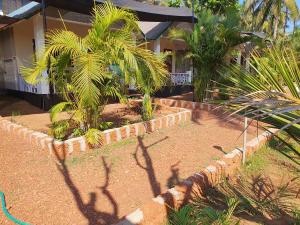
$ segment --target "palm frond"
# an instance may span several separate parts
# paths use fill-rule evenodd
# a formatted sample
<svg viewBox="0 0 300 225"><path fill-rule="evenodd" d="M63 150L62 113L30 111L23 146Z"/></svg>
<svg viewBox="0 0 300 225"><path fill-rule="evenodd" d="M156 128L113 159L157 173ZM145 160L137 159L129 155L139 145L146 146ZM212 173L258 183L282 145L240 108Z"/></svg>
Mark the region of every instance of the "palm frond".
<svg viewBox="0 0 300 225"><path fill-rule="evenodd" d="M54 106L50 109L50 118L52 122L57 122L58 117L59 113L69 110L73 110L74 108L74 103L70 102L63 102L59 103Z"/></svg>
<svg viewBox="0 0 300 225"><path fill-rule="evenodd" d="M270 123L280 129L289 132L293 132L296 136L300 135L300 129L299 120L300 116L299 112L300 108L300 86L299 79L300 75L299 64L299 57L293 50L286 48L281 51L273 47L272 49L266 50L262 56L256 52L252 57L251 67L254 73L249 72L236 66L230 67L229 72L230 70L229 77L227 74L225 78L232 83L232 87L219 87L231 96L232 99L226 102L225 105L235 108L235 113L241 113L246 116L259 120Z"/></svg>

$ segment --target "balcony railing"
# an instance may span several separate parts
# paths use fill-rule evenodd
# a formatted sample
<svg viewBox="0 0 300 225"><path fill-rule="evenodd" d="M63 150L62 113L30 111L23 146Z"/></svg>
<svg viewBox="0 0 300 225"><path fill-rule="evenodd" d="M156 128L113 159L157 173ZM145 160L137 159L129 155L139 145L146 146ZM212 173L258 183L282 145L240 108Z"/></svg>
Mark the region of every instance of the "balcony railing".
<svg viewBox="0 0 300 225"><path fill-rule="evenodd" d="M191 85L192 83L192 72L190 71L183 73L173 73L169 74L171 75L171 80L173 85Z"/></svg>

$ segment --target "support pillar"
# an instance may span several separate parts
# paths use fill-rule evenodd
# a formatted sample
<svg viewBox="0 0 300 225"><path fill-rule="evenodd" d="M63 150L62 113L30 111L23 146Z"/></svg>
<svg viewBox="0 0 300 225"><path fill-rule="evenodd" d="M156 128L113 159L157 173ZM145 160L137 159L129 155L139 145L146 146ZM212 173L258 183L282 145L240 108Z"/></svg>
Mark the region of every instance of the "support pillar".
<svg viewBox="0 0 300 225"><path fill-rule="evenodd" d="M33 19L33 27L35 43L36 53L36 59L39 60L44 52L45 50L45 33L44 26L43 17L39 15L36 15ZM43 79L37 86L37 93L40 94L49 94L49 85L47 80L48 76L47 71L44 71L42 75L43 75Z"/></svg>
<svg viewBox="0 0 300 225"><path fill-rule="evenodd" d="M174 49L172 52L172 73L176 73L176 52Z"/></svg>
<svg viewBox="0 0 300 225"><path fill-rule="evenodd" d="M160 38L159 38L155 40L154 41L154 51L156 54L160 54L161 50L160 45Z"/></svg>

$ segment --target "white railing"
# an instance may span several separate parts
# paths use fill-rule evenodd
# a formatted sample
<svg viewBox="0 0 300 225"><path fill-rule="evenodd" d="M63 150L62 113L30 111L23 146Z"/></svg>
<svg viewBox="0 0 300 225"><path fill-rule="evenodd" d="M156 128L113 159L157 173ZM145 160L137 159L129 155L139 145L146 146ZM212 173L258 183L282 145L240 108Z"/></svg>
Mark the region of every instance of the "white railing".
<svg viewBox="0 0 300 225"><path fill-rule="evenodd" d="M190 71L188 71L184 73L173 73L169 74L171 75L171 80L174 86L175 85L191 85L192 83L192 72Z"/></svg>

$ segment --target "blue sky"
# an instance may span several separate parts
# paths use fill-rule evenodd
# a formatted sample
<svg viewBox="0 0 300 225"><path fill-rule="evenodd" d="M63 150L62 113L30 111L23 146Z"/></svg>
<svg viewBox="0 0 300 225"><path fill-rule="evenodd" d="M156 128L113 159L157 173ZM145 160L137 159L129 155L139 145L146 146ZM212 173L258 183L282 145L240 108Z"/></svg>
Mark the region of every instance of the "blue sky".
<svg viewBox="0 0 300 225"><path fill-rule="evenodd" d="M289 23L289 26L288 31L289 31L293 28L291 23L290 25ZM297 3L299 8L300 8L300 0L296 0ZM243 4L244 0L239 0L241 4L242 2ZM298 20L298 25L299 27L300 23Z"/></svg>

